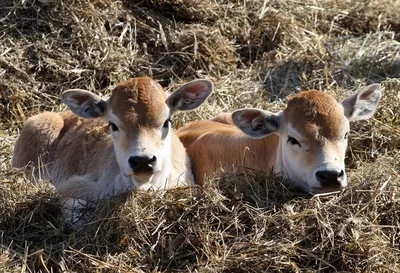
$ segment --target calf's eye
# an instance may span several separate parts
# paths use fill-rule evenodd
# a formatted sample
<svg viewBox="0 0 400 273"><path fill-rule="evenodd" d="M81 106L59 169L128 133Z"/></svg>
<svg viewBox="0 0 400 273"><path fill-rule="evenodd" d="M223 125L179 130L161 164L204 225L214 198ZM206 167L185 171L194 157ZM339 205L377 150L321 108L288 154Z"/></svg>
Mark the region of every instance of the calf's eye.
<svg viewBox="0 0 400 273"><path fill-rule="evenodd" d="M161 131L162 133L161 139L162 138L164 140L168 134L169 130L169 126L171 122L170 118L169 120L168 118L164 123Z"/></svg>
<svg viewBox="0 0 400 273"><path fill-rule="evenodd" d="M288 135L288 139L287 141L292 145L299 145L297 146L301 147L301 145L299 141L293 137L289 136Z"/></svg>
<svg viewBox="0 0 400 273"><path fill-rule="evenodd" d="M168 119L164 122L163 127L164 128L169 128L169 123L170 125L171 121L172 120Z"/></svg>
<svg viewBox="0 0 400 273"><path fill-rule="evenodd" d="M109 121L109 125L112 131L114 132L120 130L118 128L114 123L110 122Z"/></svg>

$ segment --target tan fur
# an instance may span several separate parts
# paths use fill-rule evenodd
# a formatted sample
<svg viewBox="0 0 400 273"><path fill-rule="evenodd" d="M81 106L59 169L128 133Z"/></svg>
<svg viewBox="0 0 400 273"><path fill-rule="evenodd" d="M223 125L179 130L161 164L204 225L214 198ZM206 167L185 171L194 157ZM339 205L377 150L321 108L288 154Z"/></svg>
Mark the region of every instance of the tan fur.
<svg viewBox="0 0 400 273"><path fill-rule="evenodd" d="M212 120L213 121L226 124L230 124L232 125L234 124L232 118L232 113L227 112L223 112L214 117Z"/></svg>
<svg viewBox="0 0 400 273"><path fill-rule="evenodd" d="M20 168L28 165L42 172L47 169L53 184L61 195L88 200L98 199L109 195L113 195L126 190L113 188L120 175L120 169L115 157L113 144L108 123L99 118L93 119L82 119L71 112L57 113L44 112L28 119L15 146L12 166ZM168 108L165 102L167 95L161 87L148 77L133 79L119 84L112 93L109 106L113 114L118 117L129 134L136 134L139 130L144 131L162 125L168 116L165 112ZM167 160L172 162L172 168L168 175L168 181L177 181L179 177L183 176L189 184L194 182L190 166L190 161L182 144L171 128L172 153L171 158ZM40 168L37 158L42 158L46 168Z"/></svg>
<svg viewBox="0 0 400 273"><path fill-rule="evenodd" d="M178 131L178 135L186 148L192 163L196 183L202 184L206 178L212 178L214 174L218 173L220 170L229 171L239 167L255 169L267 172L274 164L274 160L276 152L275 149L279 139L277 135L272 135L261 140L250 138L234 126L213 121L196 121L186 125Z"/></svg>
<svg viewBox="0 0 400 273"><path fill-rule="evenodd" d="M52 162L54 155L54 148L59 140L60 133L64 126L64 120L59 114L55 113L46 112L39 115L34 116L28 119L23 128L20 136L15 144L14 153L12 160L12 166L14 167L21 168L26 166L30 167L34 167L35 176L39 176L39 171L37 167L45 163ZM42 172L43 178L48 179L47 172Z"/></svg>
<svg viewBox="0 0 400 273"><path fill-rule="evenodd" d="M305 138L310 139L326 138L328 140L340 140L343 136L344 132L341 131L342 125L345 121L345 118L343 114L343 110L336 100L327 94L319 91L304 91L289 99L288 104L284 112L285 114L285 123L289 123L293 124L295 129L302 134Z"/></svg>
<svg viewBox="0 0 400 273"><path fill-rule="evenodd" d="M167 93L154 81L147 77L142 77L133 79L120 83L113 91L110 100L110 106L114 114L120 119L123 124L134 124L137 126L148 128L158 127L162 125L167 117L163 111L159 111L166 108L165 102L167 98Z"/></svg>

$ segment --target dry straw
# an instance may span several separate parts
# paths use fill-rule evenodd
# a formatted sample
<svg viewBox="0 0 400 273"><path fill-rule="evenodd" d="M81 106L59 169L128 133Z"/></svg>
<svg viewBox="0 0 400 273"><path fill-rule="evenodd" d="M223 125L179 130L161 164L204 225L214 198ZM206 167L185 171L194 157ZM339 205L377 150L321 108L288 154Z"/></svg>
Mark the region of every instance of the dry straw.
<svg viewBox="0 0 400 273"><path fill-rule="evenodd" d="M142 1L80 0L51 1L37 0L2 0L0 4L0 241L0 271L5 272L400 272L400 176L400 56L399 1L387 0L340 1L326 0L287 1L231 0L146 0ZM33 185L22 171L11 170L10 165L13 144L26 117L45 110L63 111L58 95L67 88L86 88L107 96L117 82L137 75L151 75L170 91L187 80L202 77L214 80L216 89L208 104L193 113L180 115L174 118L176 128L193 119L209 119L218 113L248 106L278 111L284 107L287 96L302 89L322 89L340 99L369 82L380 82L384 88L384 97L374 118L353 125L347 161L351 186L343 192L325 196L309 196L300 192L289 183L271 175L253 172L226 174L211 181L203 188L196 191L187 189L173 190L162 195L151 193L126 194L103 201L87 219L87 224L75 230L62 220L56 193L46 180Z"/></svg>

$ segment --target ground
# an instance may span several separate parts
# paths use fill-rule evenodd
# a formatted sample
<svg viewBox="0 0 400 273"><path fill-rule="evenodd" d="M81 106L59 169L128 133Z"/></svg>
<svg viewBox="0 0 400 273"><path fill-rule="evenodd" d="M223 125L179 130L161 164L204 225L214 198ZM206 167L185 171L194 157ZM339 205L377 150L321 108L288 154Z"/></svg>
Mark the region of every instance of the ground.
<svg viewBox="0 0 400 273"><path fill-rule="evenodd" d="M0 271L5 272L336 272L400 272L400 36L400 2L396 0L304 0L139 0L123 1L101 0L2 0L0 7ZM195 195L186 190L173 190L160 197L152 193L127 194L106 200L97 207L86 225L77 229L70 227L62 220L56 193L47 181L33 185L21 171L11 169L10 162L14 142L26 118L45 110L59 111L66 108L60 102L60 93L67 88L84 88L106 95L118 82L139 75L150 75L170 91L186 81L205 77L215 82L215 91L208 103L195 112L176 116L173 123L176 128L191 120L212 118L217 113L244 107L260 107L274 112L283 108L288 95L304 89L319 89L334 95L339 99L372 82L379 82L384 88L382 101L375 116L368 121L353 123L346 163L351 185L344 191L330 196L308 196L275 176L250 171L244 174L226 174L211 181Z"/></svg>

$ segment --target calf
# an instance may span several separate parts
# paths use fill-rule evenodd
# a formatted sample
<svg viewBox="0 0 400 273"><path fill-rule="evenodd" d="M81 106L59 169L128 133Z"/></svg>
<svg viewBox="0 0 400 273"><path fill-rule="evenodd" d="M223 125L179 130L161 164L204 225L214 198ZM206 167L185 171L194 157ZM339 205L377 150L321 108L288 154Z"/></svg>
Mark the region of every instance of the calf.
<svg viewBox="0 0 400 273"><path fill-rule="evenodd" d="M15 146L12 166L17 167L32 166L36 177L50 178L56 189L62 197L89 200L96 200L130 190L166 189L178 186L192 185L193 181L190 161L184 147L171 127L171 118L177 110L193 110L203 103L212 91L212 82L205 80L195 80L182 86L169 96L159 84L147 77L139 77L121 83L113 90L109 99L104 100L91 92L77 89L65 91L62 95L62 100L73 112L57 113L47 112L39 114L28 119Z"/></svg>
<svg viewBox="0 0 400 273"><path fill-rule="evenodd" d="M306 191L314 193L321 193L333 191L344 188L347 184L344 162L348 141L349 125L350 121L364 120L370 118L374 113L381 97L380 84L373 84L347 98L340 103L327 94L319 91L307 91L298 93L289 99L286 109L276 114L267 111L256 109L240 109L229 115L225 113L219 115L212 121L196 121L188 124L178 131L178 135L186 148L192 162L195 178L198 183L203 183L205 178L210 178L221 169L229 170L234 167L255 169L268 172L272 169L275 174L283 174L295 182Z"/></svg>

